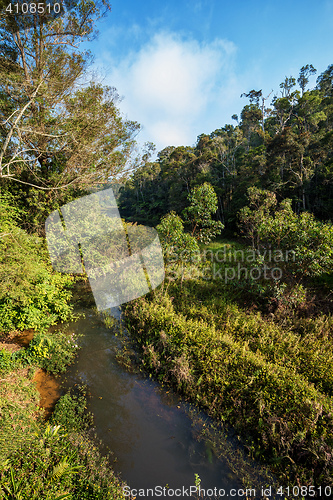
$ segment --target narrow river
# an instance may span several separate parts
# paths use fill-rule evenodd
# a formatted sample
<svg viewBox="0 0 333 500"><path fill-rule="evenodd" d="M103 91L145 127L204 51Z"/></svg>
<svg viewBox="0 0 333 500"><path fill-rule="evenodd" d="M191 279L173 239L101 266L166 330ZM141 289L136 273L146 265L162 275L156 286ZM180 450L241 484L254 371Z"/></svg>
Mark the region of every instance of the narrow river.
<svg viewBox="0 0 333 500"><path fill-rule="evenodd" d="M140 374L130 373L115 360L115 353L120 341L111 330L106 327L98 315L90 310L85 310L85 318L67 326L70 330L81 334L80 343L81 347L77 361L69 369L66 375L68 386L78 383L87 384L91 395L88 409L94 413L97 437L114 453L114 468L125 482L133 489L161 487L167 486L171 489L194 486L196 473L201 478L201 488L224 489L228 497L231 489L238 489L243 487L239 477L229 469L226 461L217 458L210 441L198 438L198 426L195 422L201 422L201 428L207 416L202 412L195 411L190 405L182 401L179 397L148 378L141 377Z"/></svg>

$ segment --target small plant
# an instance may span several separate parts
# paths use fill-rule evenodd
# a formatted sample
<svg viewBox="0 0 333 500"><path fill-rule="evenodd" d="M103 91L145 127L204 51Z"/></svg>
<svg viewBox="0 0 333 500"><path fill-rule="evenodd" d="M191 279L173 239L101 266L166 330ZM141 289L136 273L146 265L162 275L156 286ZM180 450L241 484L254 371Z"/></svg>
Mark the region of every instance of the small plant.
<svg viewBox="0 0 333 500"><path fill-rule="evenodd" d="M63 373L74 358L79 347L77 343L77 338L73 335L68 335L60 331L57 331L52 333L39 333L35 334L28 347L20 350L16 355L16 357L26 364L33 364L42 368L53 374Z"/></svg>
<svg viewBox="0 0 333 500"><path fill-rule="evenodd" d="M271 297L271 302L276 301L277 309L283 309L288 312L296 309L306 303L307 292L302 284L297 284L289 288L286 283L281 283L277 280L272 288Z"/></svg>
<svg viewBox="0 0 333 500"><path fill-rule="evenodd" d="M80 386L75 388L75 394L73 389L68 391L65 395L60 398L55 407L55 409L51 417L50 424L56 426L54 427L60 426L65 429L68 430L82 431L87 430L93 425L93 418L92 414L86 411L87 399L86 387Z"/></svg>
<svg viewBox="0 0 333 500"><path fill-rule="evenodd" d="M194 474L195 478L195 483L197 498L200 498L201 494L200 496L200 490L201 480L198 474L196 473Z"/></svg>
<svg viewBox="0 0 333 500"><path fill-rule="evenodd" d="M13 353L8 350L4 348L3 347L0 351L0 373L4 374L17 368L19 364L19 362L16 358L16 353Z"/></svg>
<svg viewBox="0 0 333 500"><path fill-rule="evenodd" d="M189 361L185 353L181 353L183 354L179 357L175 358L173 361L173 366L170 372L176 378L178 389L183 385L186 385L192 382L192 378L190 366Z"/></svg>

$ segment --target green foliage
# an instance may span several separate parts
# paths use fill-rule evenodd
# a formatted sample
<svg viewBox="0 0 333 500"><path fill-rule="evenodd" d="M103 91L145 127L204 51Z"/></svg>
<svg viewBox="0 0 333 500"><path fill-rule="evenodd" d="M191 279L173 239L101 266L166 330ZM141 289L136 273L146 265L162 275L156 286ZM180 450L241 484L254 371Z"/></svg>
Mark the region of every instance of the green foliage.
<svg viewBox="0 0 333 500"><path fill-rule="evenodd" d="M26 209L25 227L43 234L43 224L48 213L100 183L106 183L112 178L124 175L135 145L135 136L140 127L137 122L123 119L117 105L119 97L115 88L103 85L93 80L81 87L78 83L93 61L89 50L79 49L80 43L91 39L96 33L96 22L111 8L108 0L68 2L64 13L55 16L34 14L22 16L4 12L0 19L0 37L3 42L0 47L0 138L0 187L15 193L18 204ZM16 33L21 26L24 37L17 37ZM13 127L13 115L17 118Z"/></svg>
<svg viewBox="0 0 333 500"><path fill-rule="evenodd" d="M7 460L0 465L0 494L5 499L23 499L28 498L34 500L58 500L67 498L73 500L79 499L88 500L114 500L124 498L122 493L121 484L111 470L107 459L101 457L94 442L90 440L85 432L73 432L60 425L40 425L32 441L28 444L24 443L19 450L11 454Z"/></svg>
<svg viewBox="0 0 333 500"><path fill-rule="evenodd" d="M192 190L188 197L190 204L183 212L185 219L192 225L192 235L199 241L206 244L210 242L213 237L220 233L224 226L220 221L214 221L211 216L215 214L218 208L218 202L216 194L213 187L209 183L205 182L205 183L192 189Z"/></svg>
<svg viewBox="0 0 333 500"><path fill-rule="evenodd" d="M87 393L85 387L76 387L70 390L60 398L56 405L50 420L51 425L59 425L63 428L69 431L86 431L93 425L93 418L92 414L86 412L87 404Z"/></svg>
<svg viewBox="0 0 333 500"><path fill-rule="evenodd" d="M65 372L66 368L73 360L78 349L77 340L73 335L68 335L59 331L51 333L39 333L35 335L29 344L28 348L20 351L22 361L23 360L28 360L29 364L33 364L48 371L50 373L56 374ZM20 357L18 353L16 357Z"/></svg>
<svg viewBox="0 0 333 500"><path fill-rule="evenodd" d="M145 223L157 222L164 215L171 211L181 214L186 207L187 193L208 182L217 194L219 217L227 229L235 230L238 211L247 204L246 194L249 187L256 186L274 193L278 199L292 199L292 207L296 214L307 211L322 220L333 219L332 183L333 109L332 101L333 91L332 64L319 76L315 88L308 89L309 76L316 71L310 63L301 68L298 79L291 76L284 79L275 97L271 98L272 91L254 90L241 94L249 99L250 103L245 105L239 118L233 115L238 125L227 124L209 134L199 134L195 148L168 147L159 153L156 162L143 163L122 190L121 197L125 217Z"/></svg>
<svg viewBox="0 0 333 500"><path fill-rule="evenodd" d="M194 262L198 262L200 259L200 252L198 244L194 237L184 232L184 227L182 219L173 211L162 218L161 223L156 228L159 234L163 249L165 266L168 274L179 273L180 268L183 268L184 264Z"/></svg>
<svg viewBox="0 0 333 500"><path fill-rule="evenodd" d="M39 396L33 381L25 375L23 370L13 370L13 364L9 373L1 373L0 396L0 498L4 500L14 499L51 500L69 499L100 500L110 500L123 499L121 484L112 471L108 458L100 455L97 444L91 434L92 415L86 412L87 401L85 389L81 387L68 391L58 402L50 422L45 423L38 411ZM44 359L47 353L41 342L36 342L30 350L35 356L29 358L31 362L37 359Z"/></svg>
<svg viewBox="0 0 333 500"><path fill-rule="evenodd" d="M11 205L8 195L0 195L0 331L22 330L32 328L44 331L49 327L61 321L68 321L72 316L72 308L70 304L71 293L68 288L72 286L73 280L71 276L53 272L48 264L49 258L43 241L39 237L29 235L17 226L17 220L21 213Z"/></svg>
<svg viewBox="0 0 333 500"><path fill-rule="evenodd" d="M68 335L59 331L51 333L36 333L27 348L22 348L18 351L11 352L5 349L0 349L0 373L7 373L17 368L31 365L39 367L44 369L50 373L55 374L63 373L74 358L78 349L77 341L73 335Z"/></svg>
<svg viewBox="0 0 333 500"><path fill-rule="evenodd" d="M248 188L248 194L249 206L240 210L239 217L242 231L251 239L252 247L255 248L260 249L260 225L264 219L269 217L271 212L276 206L277 203L275 194L271 192L254 187Z"/></svg>
<svg viewBox="0 0 333 500"><path fill-rule="evenodd" d="M199 281L187 283L181 290L174 284L169 292L173 299L165 295L150 301L144 297L126 306L126 315L129 328L142 347L142 358L145 367L161 380L172 383L187 396L206 407L214 416L236 427L254 456L270 463L275 472L289 481L308 481L312 484L331 484L333 464L330 452L333 433L331 386L333 379L333 346L331 338L319 337L314 328L303 337L262 319L259 314L245 314L217 293L218 285Z"/></svg>
<svg viewBox="0 0 333 500"><path fill-rule="evenodd" d="M37 405L39 401L39 396L35 387L27 377L23 376L22 372L15 369L12 365L10 370L6 373L1 370L0 399L0 465L13 453L20 449L21 446L25 444L28 446L34 439L34 434L38 427L38 416Z"/></svg>
<svg viewBox="0 0 333 500"><path fill-rule="evenodd" d="M0 374L2 374L10 371L16 368L20 365L20 363L15 354L14 355L8 350L4 348L3 347L0 351Z"/></svg>
<svg viewBox="0 0 333 500"><path fill-rule="evenodd" d="M313 214L305 212L299 215L294 214L291 205L291 200L285 199L277 206L276 197L274 193L266 191L254 187L248 189L249 201L249 207L243 208L240 212L240 222L244 233L251 238L253 244L259 251L263 248L276 249L283 251L285 256L288 251L293 252L289 259L284 259L283 266L286 275L298 279L304 276L316 276L333 271L333 227L331 223L324 223L316 220Z"/></svg>

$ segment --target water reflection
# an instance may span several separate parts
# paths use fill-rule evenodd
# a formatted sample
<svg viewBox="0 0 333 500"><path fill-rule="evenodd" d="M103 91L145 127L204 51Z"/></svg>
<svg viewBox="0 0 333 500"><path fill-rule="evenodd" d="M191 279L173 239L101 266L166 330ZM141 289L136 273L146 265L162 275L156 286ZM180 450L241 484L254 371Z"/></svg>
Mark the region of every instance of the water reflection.
<svg viewBox="0 0 333 500"><path fill-rule="evenodd" d="M157 383L136 374L126 372L115 360L115 349L120 341L104 325L97 315L89 311L85 317L70 326L71 330L83 334L81 341L82 347L76 364L71 366L67 374L70 385L82 381L88 385L91 396L88 409L94 413L97 435L117 457L117 461L114 465L116 471L121 472L122 478L133 488L153 488L157 485L178 488L194 485L194 473L199 474L203 488L242 488L241 482L223 460L218 460L210 443L197 440L197 431L188 415L188 405L180 401L176 395L162 390Z"/></svg>

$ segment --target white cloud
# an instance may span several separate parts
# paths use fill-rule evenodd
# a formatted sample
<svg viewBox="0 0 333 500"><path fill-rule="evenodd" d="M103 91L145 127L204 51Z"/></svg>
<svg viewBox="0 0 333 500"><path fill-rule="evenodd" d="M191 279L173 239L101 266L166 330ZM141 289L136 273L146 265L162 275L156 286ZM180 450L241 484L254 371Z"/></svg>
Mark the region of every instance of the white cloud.
<svg viewBox="0 0 333 500"><path fill-rule="evenodd" d="M164 32L155 35L137 51L130 54L108 74L107 81L118 89L119 93L125 97L120 108L127 114L128 118L136 120L143 125L144 131L140 134L141 140L154 142L159 150L168 145L193 145L198 134L211 131L230 121L230 116L223 116L230 105L230 100L240 93L234 76L233 67L236 49L232 42L219 39L209 43L200 43L192 39L183 39L175 34ZM231 116L236 110L230 110Z"/></svg>

